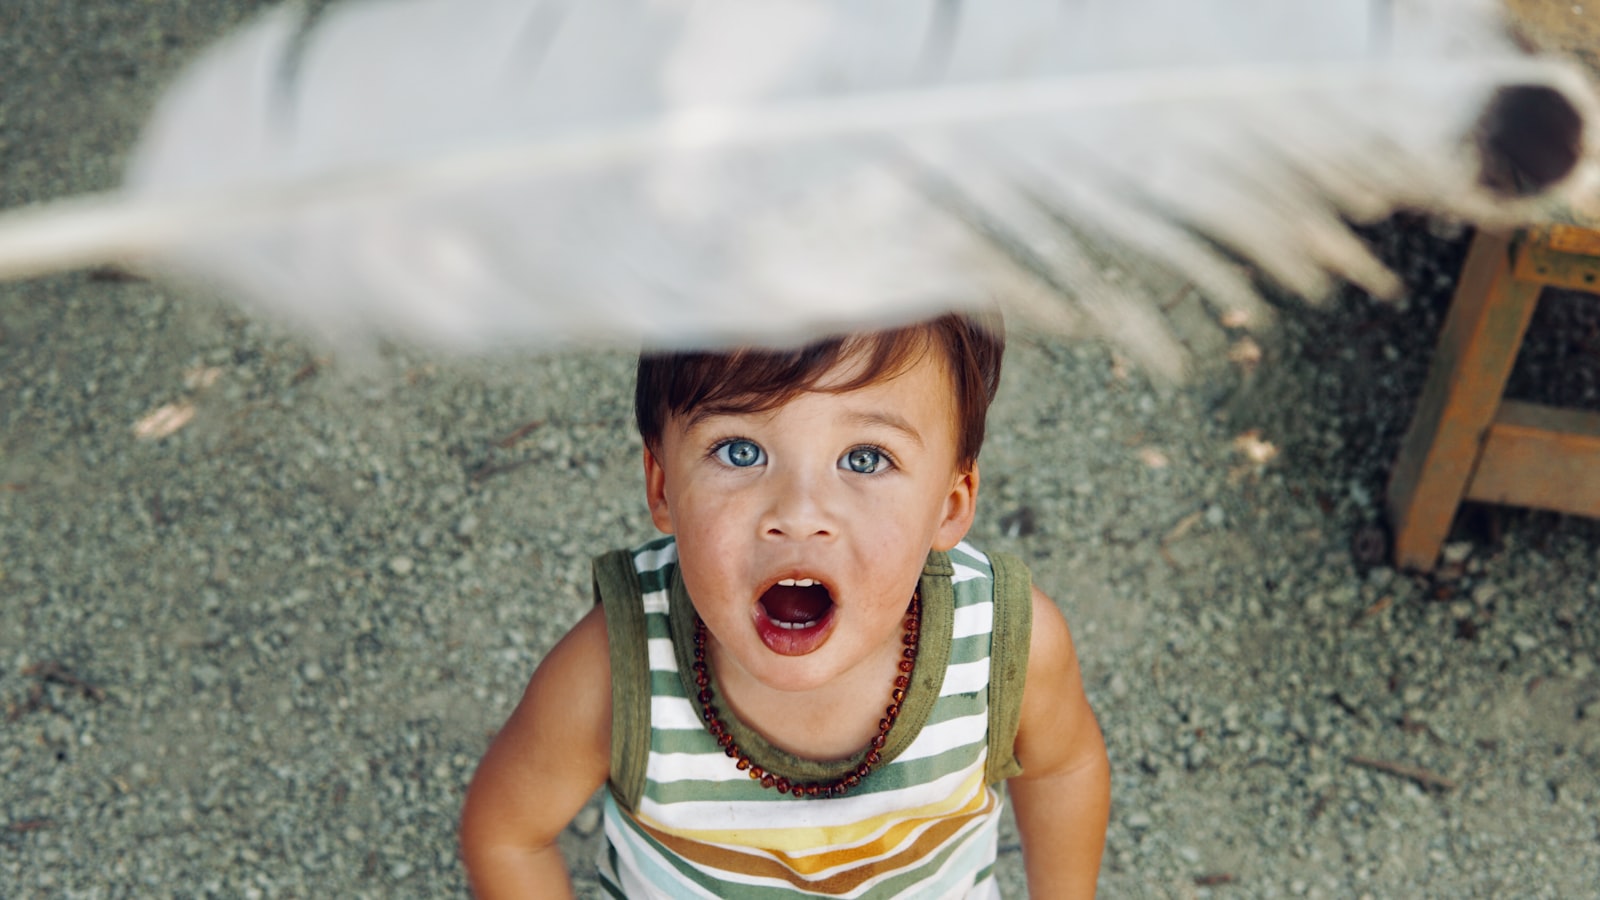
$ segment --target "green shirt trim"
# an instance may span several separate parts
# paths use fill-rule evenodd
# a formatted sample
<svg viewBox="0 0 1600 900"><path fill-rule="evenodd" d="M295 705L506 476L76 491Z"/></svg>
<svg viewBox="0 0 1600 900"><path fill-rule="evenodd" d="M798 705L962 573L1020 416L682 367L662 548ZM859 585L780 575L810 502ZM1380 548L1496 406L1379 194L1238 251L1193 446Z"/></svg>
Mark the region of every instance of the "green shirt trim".
<svg viewBox="0 0 1600 900"><path fill-rule="evenodd" d="M645 786L649 748L651 688L647 646L646 615L641 601L642 593L632 550L615 550L595 558L592 564L595 601L602 604L606 623L612 688L610 774L608 785L621 806L636 810Z"/></svg>
<svg viewBox="0 0 1600 900"><path fill-rule="evenodd" d="M1015 754L1015 740L1019 727L1031 639L1032 585L1030 572L1017 557L1003 553L993 553L988 556L994 575L994 612L990 653L989 714L989 734L986 781L993 784L1020 774L1023 769Z"/></svg>

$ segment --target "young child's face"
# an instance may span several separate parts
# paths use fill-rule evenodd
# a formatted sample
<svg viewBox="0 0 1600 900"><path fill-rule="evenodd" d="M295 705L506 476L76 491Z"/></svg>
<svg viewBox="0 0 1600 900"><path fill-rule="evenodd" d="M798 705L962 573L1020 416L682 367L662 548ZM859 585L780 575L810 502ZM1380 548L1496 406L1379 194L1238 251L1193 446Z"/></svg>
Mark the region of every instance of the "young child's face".
<svg viewBox="0 0 1600 900"><path fill-rule="evenodd" d="M786 691L808 691L883 658L886 644L899 645L904 614L930 549L950 549L971 525L978 486L977 468L959 468L953 387L941 354L932 349L896 377L842 393L803 392L773 411L669 419L655 453L645 451L647 494L656 526L676 535L680 566L686 589L720 649L719 659L732 662L764 685ZM818 387L847 380L860 359L846 358Z"/></svg>

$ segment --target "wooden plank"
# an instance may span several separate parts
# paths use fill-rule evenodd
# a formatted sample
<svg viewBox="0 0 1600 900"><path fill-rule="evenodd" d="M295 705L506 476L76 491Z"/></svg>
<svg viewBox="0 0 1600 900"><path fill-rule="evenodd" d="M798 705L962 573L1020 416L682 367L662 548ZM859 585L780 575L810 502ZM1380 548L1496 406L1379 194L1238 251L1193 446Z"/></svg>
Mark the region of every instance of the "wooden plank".
<svg viewBox="0 0 1600 900"><path fill-rule="evenodd" d="M1483 441L1496 412L1505 385L1542 286L1513 278L1512 243L1507 235L1480 230L1473 239L1417 409L1394 467L1388 488L1388 506L1395 539L1396 566L1403 569L1431 571L1471 476Z"/></svg>
<svg viewBox="0 0 1600 900"><path fill-rule="evenodd" d="M1488 434L1467 492L1469 500L1546 509L1569 514L1600 517L1600 414L1505 400Z"/></svg>
<svg viewBox="0 0 1600 900"><path fill-rule="evenodd" d="M1552 249L1559 252L1591 256L1600 256L1600 231L1579 226L1555 224L1540 230L1544 236L1544 241Z"/></svg>
<svg viewBox="0 0 1600 900"><path fill-rule="evenodd" d="M1518 249L1515 278L1575 290L1593 292L1600 291L1600 232L1573 226L1551 226L1530 234Z"/></svg>

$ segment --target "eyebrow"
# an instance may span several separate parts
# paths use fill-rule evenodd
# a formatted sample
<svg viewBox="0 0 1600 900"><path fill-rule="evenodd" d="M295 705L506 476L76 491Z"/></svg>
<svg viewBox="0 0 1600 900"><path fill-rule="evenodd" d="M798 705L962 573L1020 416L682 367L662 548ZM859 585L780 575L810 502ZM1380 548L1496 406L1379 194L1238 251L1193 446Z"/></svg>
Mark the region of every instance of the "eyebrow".
<svg viewBox="0 0 1600 900"><path fill-rule="evenodd" d="M842 418L847 424L887 427L902 434L920 448L926 445L920 434L907 420L890 412L874 411L876 412L854 411L843 414Z"/></svg>

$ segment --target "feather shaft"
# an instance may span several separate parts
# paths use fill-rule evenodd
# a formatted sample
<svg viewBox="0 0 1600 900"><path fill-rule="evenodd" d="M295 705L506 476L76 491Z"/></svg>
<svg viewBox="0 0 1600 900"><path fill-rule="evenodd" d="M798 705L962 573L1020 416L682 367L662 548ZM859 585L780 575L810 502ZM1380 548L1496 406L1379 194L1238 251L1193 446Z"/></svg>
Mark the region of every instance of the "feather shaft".
<svg viewBox="0 0 1600 900"><path fill-rule="evenodd" d="M449 154L325 172L292 179L210 186L203 191L111 193L0 213L0 278L15 280L81 266L158 254L189 239L199 228L209 235L252 227L303 207L389 195L398 190L438 194L505 178L549 177L639 163L652 157L844 137L858 137L1058 114L1075 110L1283 95L1351 87L1352 83L1379 85L1391 78L1447 84L1465 79L1546 82L1558 71L1545 61L1499 59L1410 66L1337 63L1317 66L1256 65L1088 74L1026 82L952 86L777 104L754 109L733 107L681 109L642 123L610 129L478 148L468 147Z"/></svg>

